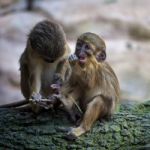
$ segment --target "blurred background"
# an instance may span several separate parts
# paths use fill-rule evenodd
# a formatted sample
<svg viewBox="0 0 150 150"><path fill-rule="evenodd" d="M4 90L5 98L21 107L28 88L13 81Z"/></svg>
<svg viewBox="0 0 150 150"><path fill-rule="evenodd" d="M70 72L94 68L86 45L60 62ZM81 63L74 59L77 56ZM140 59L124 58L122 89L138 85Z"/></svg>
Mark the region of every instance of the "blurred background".
<svg viewBox="0 0 150 150"><path fill-rule="evenodd" d="M121 100L135 100L138 102L144 101L150 99L150 16L149 18L150 10L150 0L0 0L0 104L21 100L23 97L20 91L20 77L18 60L26 45L27 36L34 25L38 22L44 19L54 20L62 25L66 33L68 42L73 52L75 48L75 43L78 36L84 32L90 31L99 35L106 41L107 51L107 59L113 68L119 78L121 89Z"/></svg>

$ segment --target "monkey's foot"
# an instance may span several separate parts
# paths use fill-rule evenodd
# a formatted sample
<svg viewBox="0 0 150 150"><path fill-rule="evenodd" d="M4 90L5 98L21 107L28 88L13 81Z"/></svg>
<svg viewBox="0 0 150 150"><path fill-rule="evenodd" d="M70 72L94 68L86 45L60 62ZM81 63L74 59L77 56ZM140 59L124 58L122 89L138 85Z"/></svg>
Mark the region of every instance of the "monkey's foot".
<svg viewBox="0 0 150 150"><path fill-rule="evenodd" d="M75 140L79 137L79 136L86 132L85 129L79 126L80 127L74 128L70 128L70 130L65 137L67 140L72 140L70 141Z"/></svg>
<svg viewBox="0 0 150 150"><path fill-rule="evenodd" d="M39 109L41 107L47 109L51 108L49 107L51 106L47 105L47 99L43 99L40 93L33 93L30 99L29 100L30 103L33 109L37 109L35 108Z"/></svg>
<svg viewBox="0 0 150 150"><path fill-rule="evenodd" d="M75 136L75 135L70 133L70 134L65 135L64 137L66 140L73 141L77 140L77 136Z"/></svg>

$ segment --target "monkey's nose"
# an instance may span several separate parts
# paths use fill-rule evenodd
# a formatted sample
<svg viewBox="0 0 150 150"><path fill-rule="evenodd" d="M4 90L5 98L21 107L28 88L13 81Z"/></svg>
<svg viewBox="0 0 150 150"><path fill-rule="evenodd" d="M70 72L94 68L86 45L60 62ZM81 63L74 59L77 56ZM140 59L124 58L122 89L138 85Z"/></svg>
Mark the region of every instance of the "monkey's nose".
<svg viewBox="0 0 150 150"><path fill-rule="evenodd" d="M86 54L84 53L80 53L79 56L80 59L85 59L86 58Z"/></svg>

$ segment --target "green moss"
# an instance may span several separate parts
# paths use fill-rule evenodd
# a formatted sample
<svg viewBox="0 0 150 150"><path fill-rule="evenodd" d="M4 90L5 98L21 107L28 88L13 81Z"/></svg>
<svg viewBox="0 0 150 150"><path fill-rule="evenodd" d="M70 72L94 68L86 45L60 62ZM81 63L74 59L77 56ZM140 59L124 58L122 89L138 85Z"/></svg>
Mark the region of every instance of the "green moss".
<svg viewBox="0 0 150 150"><path fill-rule="evenodd" d="M150 113L150 101L147 101L143 103L136 106L135 107L133 110L133 112L140 113Z"/></svg>
<svg viewBox="0 0 150 150"><path fill-rule="evenodd" d="M110 125L110 129L115 132L120 132L120 127L116 125L112 125L111 127Z"/></svg>
<svg viewBox="0 0 150 150"><path fill-rule="evenodd" d="M65 115L62 111L58 111L57 114L51 110L47 112L43 112L36 117L30 112L2 109L0 111L0 150L5 148L10 149L19 149L17 150L26 149L34 149L38 150L42 149L47 150L51 149L58 150L68 150L72 149L95 150L101 148L101 150L112 150L119 149L124 150L129 149L133 150L146 145L150 143L150 110L149 112L150 106L150 102L146 102L137 106L131 105L133 106L127 105L121 105L122 110L114 115L111 120L101 122L97 121L93 127L91 131L82 136L76 141L72 142L68 141L63 138L65 133L61 132L58 128L66 128L73 125L69 122Z"/></svg>

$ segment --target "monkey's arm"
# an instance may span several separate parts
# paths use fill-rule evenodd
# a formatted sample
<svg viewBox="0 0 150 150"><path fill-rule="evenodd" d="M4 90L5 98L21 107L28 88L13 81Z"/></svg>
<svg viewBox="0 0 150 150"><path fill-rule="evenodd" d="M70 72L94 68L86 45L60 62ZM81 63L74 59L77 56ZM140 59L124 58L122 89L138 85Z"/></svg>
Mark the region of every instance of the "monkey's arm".
<svg viewBox="0 0 150 150"><path fill-rule="evenodd" d="M75 85L71 84L68 81L66 84L65 83L61 89L60 94L60 101L63 103L64 107L68 113L69 115L69 119L70 117L71 121L76 122L77 120L76 116L77 117L79 117L77 118L81 117L82 111L79 105L78 104L78 100L80 96L80 92L82 92L78 90L80 89ZM70 79L72 82L71 76Z"/></svg>
<svg viewBox="0 0 150 150"><path fill-rule="evenodd" d="M21 56L19 61L20 63L20 76L21 80L20 81L21 87L21 91L25 98L28 99L29 99L31 93L30 92L30 85L29 78L30 78L28 65L27 60L27 54L26 49L23 54Z"/></svg>
<svg viewBox="0 0 150 150"><path fill-rule="evenodd" d="M70 75L71 69L69 63L67 59L64 59L60 61L57 66L56 71L53 78L53 83L56 84L62 85L63 82L67 80L68 80L68 79Z"/></svg>
<svg viewBox="0 0 150 150"><path fill-rule="evenodd" d="M31 87L31 95L34 93L40 93L41 87L41 70L42 70L38 65L36 68L35 66L35 70L31 73L30 81Z"/></svg>
<svg viewBox="0 0 150 150"><path fill-rule="evenodd" d="M33 59L29 57L28 52L30 51L29 47L27 48L26 48L20 59L20 63L21 79L21 90L24 96L28 101L31 105L34 112L36 112L36 108L34 108L32 107L36 107L33 100L38 100L42 98L41 94L40 96L41 84L41 71L42 73L41 65L37 64L36 66L35 63L39 63L34 61L33 60Z"/></svg>
<svg viewBox="0 0 150 150"><path fill-rule="evenodd" d="M64 55L63 54L63 59L60 60L56 68L56 71L54 75L53 82L55 84L63 85L62 84L63 82L68 81L71 75L71 67L69 62L68 57L71 51L68 45L67 44L65 45L66 51Z"/></svg>
<svg viewBox="0 0 150 150"><path fill-rule="evenodd" d="M26 53L25 53L21 56L20 63L21 79L21 90L25 98L27 99L32 98L30 97L36 93L40 93L41 85L41 70L40 66L37 65L37 66L33 68L30 65L30 68L27 66L32 64L29 64L29 62L25 62L28 60L26 56Z"/></svg>

